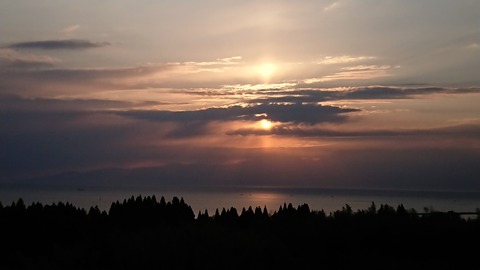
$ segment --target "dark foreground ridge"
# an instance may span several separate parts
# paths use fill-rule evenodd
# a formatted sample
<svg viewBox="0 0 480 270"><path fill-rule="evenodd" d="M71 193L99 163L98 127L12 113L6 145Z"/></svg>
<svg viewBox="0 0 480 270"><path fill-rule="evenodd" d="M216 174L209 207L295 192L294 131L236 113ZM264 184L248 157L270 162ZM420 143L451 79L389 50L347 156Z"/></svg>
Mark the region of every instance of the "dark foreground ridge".
<svg viewBox="0 0 480 270"><path fill-rule="evenodd" d="M478 214L473 218L462 218L459 213L449 212L445 213L435 212L420 215L412 209L407 210L401 205L396 207L381 205L377 208L374 203L368 209L353 211L348 205L328 215L321 211L312 211L307 204L295 206L285 204L272 213L261 207L242 209L239 213L236 208L224 209L211 215L206 211L195 216L190 206L176 197L167 203L163 197L159 201L154 197L138 197L118 202L113 202L108 212L92 207L87 211L68 203L45 205L35 203L27 207L21 199L8 206L0 206L0 230L1 236L0 269L463 269L478 263L480 232L480 219Z"/></svg>

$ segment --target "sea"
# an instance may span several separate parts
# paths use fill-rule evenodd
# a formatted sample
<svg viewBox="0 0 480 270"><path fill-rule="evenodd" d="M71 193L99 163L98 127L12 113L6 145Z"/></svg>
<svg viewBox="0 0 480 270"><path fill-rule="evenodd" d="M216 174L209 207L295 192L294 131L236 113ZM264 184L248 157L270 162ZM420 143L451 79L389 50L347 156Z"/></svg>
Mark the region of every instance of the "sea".
<svg viewBox="0 0 480 270"><path fill-rule="evenodd" d="M207 210L209 215L213 215L215 211L235 207L239 212L244 208L266 207L269 213L273 213L285 204L291 204L295 207L307 203L311 210L318 211L323 210L327 215L348 205L355 211L365 209L371 206L372 202L378 207L384 203L395 208L401 204L407 209L413 209L420 213L435 211L447 212L452 211L460 213L473 213L480 212L480 192L458 191L393 190L375 189L308 188L274 187L255 186L229 187L123 187L101 186L77 187L18 186L0 185L0 201L3 206L10 205L21 197L26 205L39 202L45 205L61 202L70 203L77 207L87 209L97 206L101 210L108 211L112 203L117 201L121 202L126 199L140 196L144 197L153 195L159 200L163 196L167 202L175 197L184 199L185 203L191 206L195 214Z"/></svg>

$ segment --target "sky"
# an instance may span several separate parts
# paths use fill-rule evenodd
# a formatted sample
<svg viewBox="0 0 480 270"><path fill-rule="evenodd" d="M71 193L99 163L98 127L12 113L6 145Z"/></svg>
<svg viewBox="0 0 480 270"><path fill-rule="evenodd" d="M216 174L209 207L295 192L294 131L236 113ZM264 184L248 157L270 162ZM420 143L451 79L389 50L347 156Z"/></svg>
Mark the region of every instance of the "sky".
<svg viewBox="0 0 480 270"><path fill-rule="evenodd" d="M480 7L480 1L408 0L311 0L151 1L107 0L103 1L1 0L0 5L0 184L35 184L197 186L256 186L436 190L480 190Z"/></svg>

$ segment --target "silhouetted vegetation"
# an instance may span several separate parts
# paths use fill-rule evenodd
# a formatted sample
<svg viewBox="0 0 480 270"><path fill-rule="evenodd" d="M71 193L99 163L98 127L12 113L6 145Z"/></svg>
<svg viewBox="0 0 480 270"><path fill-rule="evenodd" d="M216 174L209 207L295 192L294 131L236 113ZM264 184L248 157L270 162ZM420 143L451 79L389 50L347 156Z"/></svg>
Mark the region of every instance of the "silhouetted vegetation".
<svg viewBox="0 0 480 270"><path fill-rule="evenodd" d="M460 213L431 211L421 214L400 205L395 208L389 205L376 206L373 202L368 209L353 211L349 205L327 215L324 211L312 211L307 204L296 206L286 203L270 214L265 207L245 208L238 212L236 208L221 209L210 215L207 210L194 215L192 208L176 196L168 202L163 198L137 196L112 204L108 212L92 206L88 211L67 203L44 205L37 203L26 206L22 199L9 205L0 205L0 230L1 234L0 269L354 269L460 269L476 263L476 257L479 251L477 244L480 239L480 212L473 218L462 218Z"/></svg>

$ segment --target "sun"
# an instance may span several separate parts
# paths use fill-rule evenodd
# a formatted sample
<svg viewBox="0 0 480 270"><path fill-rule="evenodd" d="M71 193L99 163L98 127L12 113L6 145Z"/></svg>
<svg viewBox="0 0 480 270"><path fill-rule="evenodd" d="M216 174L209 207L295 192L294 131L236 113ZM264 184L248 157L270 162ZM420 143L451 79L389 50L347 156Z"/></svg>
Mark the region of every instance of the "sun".
<svg viewBox="0 0 480 270"><path fill-rule="evenodd" d="M273 125L272 122L266 119L262 119L259 123L261 128L267 130L271 129Z"/></svg>
<svg viewBox="0 0 480 270"><path fill-rule="evenodd" d="M257 67L257 71L260 76L266 81L269 81L272 76L274 75L276 68L274 64L269 63L265 63L265 64L260 65Z"/></svg>

